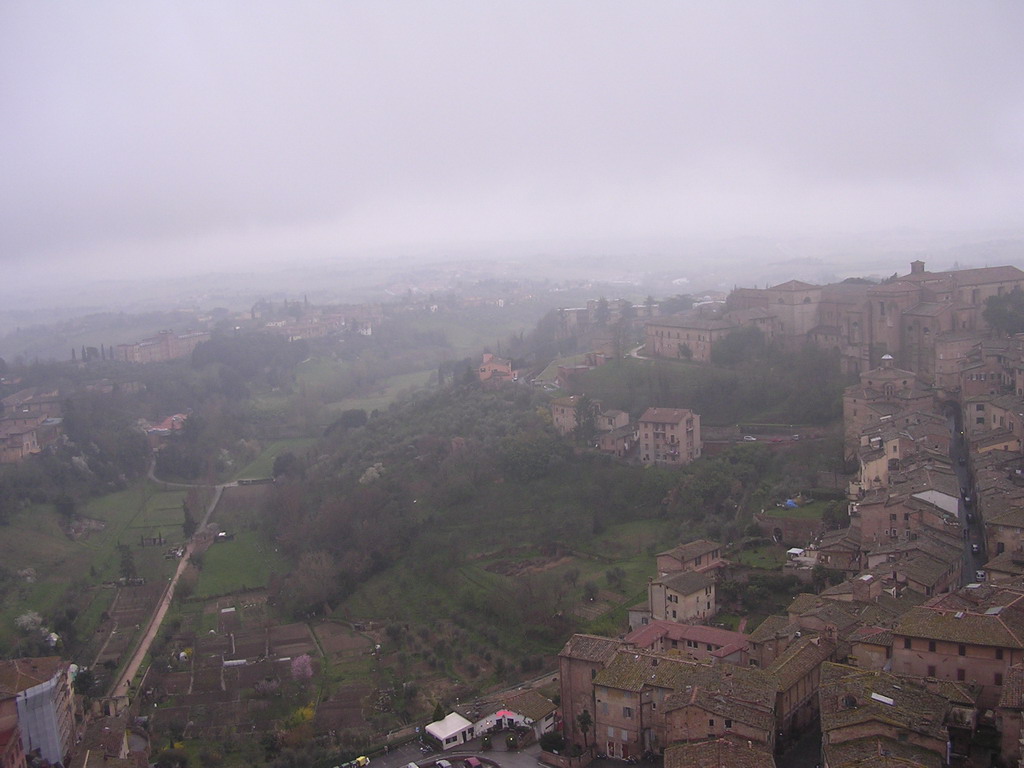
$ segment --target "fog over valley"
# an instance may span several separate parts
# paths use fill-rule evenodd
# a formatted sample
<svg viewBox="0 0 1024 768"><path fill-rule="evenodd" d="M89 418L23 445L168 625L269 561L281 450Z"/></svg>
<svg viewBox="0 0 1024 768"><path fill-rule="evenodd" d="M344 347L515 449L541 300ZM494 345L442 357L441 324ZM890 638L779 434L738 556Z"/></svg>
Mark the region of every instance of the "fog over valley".
<svg viewBox="0 0 1024 768"><path fill-rule="evenodd" d="M854 274L890 274L915 253L936 254L939 268L1018 261L1024 201L1024 53L1018 42L1024 11L1018 4L930 2L836 4L774 3L764 7L654 2L638 6L599 2L477 4L448 2L348 3L181 3L162 8L114 2L55 7L15 1L0 10L0 255L7 275L0 290L4 308L139 307L138 300L244 302L272 287L303 292L319 288L338 295L389 281L406 267L423 262L513 262L540 276L644 280L643 274L676 272L696 286L724 287L797 277L818 281ZM805 264L787 275L769 265Z"/></svg>

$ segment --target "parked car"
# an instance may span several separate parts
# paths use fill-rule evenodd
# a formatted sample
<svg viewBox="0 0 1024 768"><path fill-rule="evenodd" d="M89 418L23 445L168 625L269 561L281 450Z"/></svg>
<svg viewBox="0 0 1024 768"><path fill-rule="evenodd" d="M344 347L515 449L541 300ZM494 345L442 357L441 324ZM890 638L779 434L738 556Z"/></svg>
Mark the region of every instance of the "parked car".
<svg viewBox="0 0 1024 768"><path fill-rule="evenodd" d="M971 545L972 553L976 554L980 552L980 545L975 543Z"/></svg>
<svg viewBox="0 0 1024 768"><path fill-rule="evenodd" d="M468 757L464 761L465 768L483 768L481 761L475 757Z"/></svg>
<svg viewBox="0 0 1024 768"><path fill-rule="evenodd" d="M447 760L443 759L438 759L435 764L436 768L452 768L452 764Z"/></svg>
<svg viewBox="0 0 1024 768"><path fill-rule="evenodd" d="M746 442L753 442L757 441L757 437L750 435L747 435L743 436L742 440Z"/></svg>
<svg viewBox="0 0 1024 768"><path fill-rule="evenodd" d="M983 570L976 570L975 575L975 580L978 582L982 582L986 580L986 572Z"/></svg>

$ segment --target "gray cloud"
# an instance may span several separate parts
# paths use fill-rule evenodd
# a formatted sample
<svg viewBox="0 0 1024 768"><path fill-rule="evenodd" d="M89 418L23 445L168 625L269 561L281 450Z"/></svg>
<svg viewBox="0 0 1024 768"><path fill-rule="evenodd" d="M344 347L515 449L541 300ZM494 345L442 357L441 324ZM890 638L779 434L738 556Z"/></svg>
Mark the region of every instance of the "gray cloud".
<svg viewBox="0 0 1024 768"><path fill-rule="evenodd" d="M13 1L0 7L0 253L5 260L61 261L118 269L340 252L378 246L499 240L707 235L878 229L897 226L952 229L1020 228L1024 199L1024 6L1014 3L891 2L829 3L394 2L298 3L223 2L46 4Z"/></svg>

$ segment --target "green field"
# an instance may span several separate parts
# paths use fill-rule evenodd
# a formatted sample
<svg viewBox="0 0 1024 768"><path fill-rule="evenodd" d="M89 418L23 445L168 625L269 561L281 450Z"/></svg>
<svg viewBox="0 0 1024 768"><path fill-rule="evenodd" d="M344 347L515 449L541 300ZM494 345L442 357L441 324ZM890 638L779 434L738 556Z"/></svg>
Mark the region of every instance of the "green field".
<svg viewBox="0 0 1024 768"><path fill-rule="evenodd" d="M747 567L773 571L779 570L787 561L786 548L779 545L763 545L763 546L742 550L734 555L730 555L730 559Z"/></svg>
<svg viewBox="0 0 1024 768"><path fill-rule="evenodd" d="M385 409L398 398L429 386L436 373L435 368L423 371L398 375L390 377L376 386L373 394L356 397L349 397L329 405L329 410L333 413L339 413L344 410L361 409L370 412L376 409L381 410Z"/></svg>
<svg viewBox="0 0 1024 768"><path fill-rule="evenodd" d="M31 567L35 572L34 583L17 577L3 594L0 604L0 647L6 647L18 637L14 619L29 609L37 611L47 620L68 607L80 612L76 625L80 632L90 632L109 601L86 591L92 585L120 577L120 556L116 548L119 542L129 546L138 575L150 580L165 579L174 570L175 562L162 557L165 550L183 540L182 490L162 490L148 480L140 480L129 489L92 500L79 510L80 518L92 522L90 528L73 538L63 530L61 517L49 506L31 507L14 516L0 538L0 562L13 573ZM153 537L162 535L166 543L161 546L140 546L141 536Z"/></svg>
<svg viewBox="0 0 1024 768"><path fill-rule="evenodd" d="M234 539L215 543L203 555L196 595L203 597L221 595L236 591L266 586L272 573L284 574L291 570L287 560L276 553L274 549L263 543L256 532L243 530L236 533Z"/></svg>
<svg viewBox="0 0 1024 768"><path fill-rule="evenodd" d="M235 478L258 478L269 477L272 472L274 460L283 453L291 452L298 456L304 455L305 451L317 443L318 438L296 438L272 441L266 446L261 454L256 459L236 473Z"/></svg>
<svg viewBox="0 0 1024 768"><path fill-rule="evenodd" d="M791 519L821 519L826 506L826 502L818 501L814 501L802 506L793 508L783 507L775 507L770 510L766 510L766 514L776 517Z"/></svg>

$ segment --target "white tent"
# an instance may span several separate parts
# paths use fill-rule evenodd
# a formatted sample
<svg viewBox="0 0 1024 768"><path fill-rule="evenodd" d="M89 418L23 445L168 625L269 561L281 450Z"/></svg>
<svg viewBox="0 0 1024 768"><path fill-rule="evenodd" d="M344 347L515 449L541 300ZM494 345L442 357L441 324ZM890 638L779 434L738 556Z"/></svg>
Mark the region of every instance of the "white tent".
<svg viewBox="0 0 1024 768"><path fill-rule="evenodd" d="M471 740L474 735L473 724L457 713L453 712L449 714L442 720L431 723L426 726L427 733L439 742L444 750L451 748Z"/></svg>

